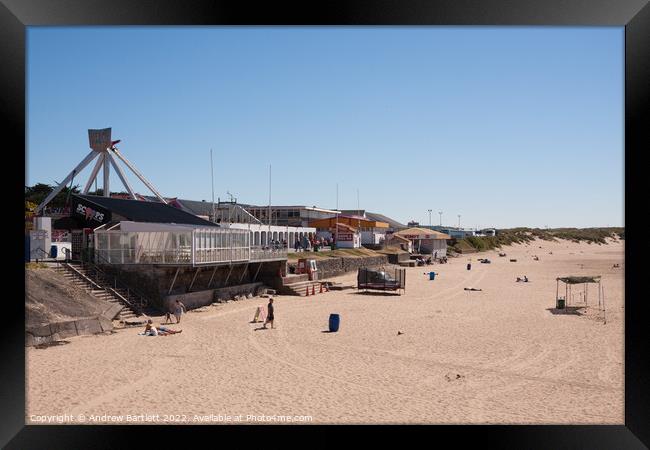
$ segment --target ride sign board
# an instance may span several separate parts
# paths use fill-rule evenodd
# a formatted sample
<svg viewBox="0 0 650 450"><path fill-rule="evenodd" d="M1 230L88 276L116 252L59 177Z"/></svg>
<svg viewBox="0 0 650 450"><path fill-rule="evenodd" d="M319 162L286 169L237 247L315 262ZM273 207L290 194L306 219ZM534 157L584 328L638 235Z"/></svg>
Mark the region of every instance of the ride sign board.
<svg viewBox="0 0 650 450"><path fill-rule="evenodd" d="M111 132L112 128L107 128L103 129L88 129L89 141L89 145L92 150L99 152L104 152L111 144Z"/></svg>
<svg viewBox="0 0 650 450"><path fill-rule="evenodd" d="M108 210L93 203L84 200L74 196L73 207L73 215L78 218L83 222L89 225L93 228L100 225L107 223L111 220L111 212Z"/></svg>

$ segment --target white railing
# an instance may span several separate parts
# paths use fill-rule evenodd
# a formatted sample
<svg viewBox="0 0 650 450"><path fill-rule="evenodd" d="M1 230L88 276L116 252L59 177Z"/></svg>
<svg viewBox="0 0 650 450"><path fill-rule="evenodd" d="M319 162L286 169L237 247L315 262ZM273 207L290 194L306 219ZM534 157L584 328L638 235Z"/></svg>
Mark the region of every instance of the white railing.
<svg viewBox="0 0 650 450"><path fill-rule="evenodd" d="M287 248L278 248L256 247L251 247L251 253L250 260L253 261L267 260L280 259L286 259L288 253Z"/></svg>

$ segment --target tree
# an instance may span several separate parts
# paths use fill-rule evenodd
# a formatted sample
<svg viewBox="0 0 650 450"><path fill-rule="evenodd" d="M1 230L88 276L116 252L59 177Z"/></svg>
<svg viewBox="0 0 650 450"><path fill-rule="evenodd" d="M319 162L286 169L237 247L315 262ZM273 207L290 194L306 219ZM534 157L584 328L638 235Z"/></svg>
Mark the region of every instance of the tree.
<svg viewBox="0 0 650 450"><path fill-rule="evenodd" d="M42 183L38 183L31 187L26 185L25 189L25 200L40 205L45 199L54 189L54 187L50 185ZM80 185L76 185L71 188L66 186L51 200L48 206L53 207L64 207L68 202L70 193L80 193Z"/></svg>

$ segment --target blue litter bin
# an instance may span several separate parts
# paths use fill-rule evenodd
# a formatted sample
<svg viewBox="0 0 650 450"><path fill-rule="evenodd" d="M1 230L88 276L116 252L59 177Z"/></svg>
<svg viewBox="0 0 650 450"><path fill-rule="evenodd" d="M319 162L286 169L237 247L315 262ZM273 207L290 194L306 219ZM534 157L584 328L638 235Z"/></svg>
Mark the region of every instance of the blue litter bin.
<svg viewBox="0 0 650 450"><path fill-rule="evenodd" d="M56 245L52 245L50 249L50 257L52 258L56 258L58 253L58 249Z"/></svg>
<svg viewBox="0 0 650 450"><path fill-rule="evenodd" d="M429 272L429 278L430 280L434 280L435 278L436 273L434 272Z"/></svg>
<svg viewBox="0 0 650 450"><path fill-rule="evenodd" d="M330 314L329 321L329 331L332 332L337 332L339 328L340 320L339 314Z"/></svg>

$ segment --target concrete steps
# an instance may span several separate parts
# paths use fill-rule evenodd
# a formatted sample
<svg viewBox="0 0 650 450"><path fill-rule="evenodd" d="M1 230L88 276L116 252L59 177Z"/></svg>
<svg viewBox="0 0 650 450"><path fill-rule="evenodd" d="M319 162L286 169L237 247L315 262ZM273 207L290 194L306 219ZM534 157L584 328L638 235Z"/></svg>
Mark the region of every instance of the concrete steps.
<svg viewBox="0 0 650 450"><path fill-rule="evenodd" d="M322 282L318 281L301 281L303 282L294 283L287 285L283 286L282 293L289 295L294 295L303 297L308 295L311 296L313 291L315 296L321 292L321 286ZM323 293L326 292L323 286Z"/></svg>
<svg viewBox="0 0 650 450"><path fill-rule="evenodd" d="M123 289L113 289L118 295L114 294L110 289L113 288L104 277L96 276L91 272L86 270L80 266L67 264L56 268L62 275L75 286L84 290L96 298L109 303L123 306L116 318L121 321L135 319L142 317L132 310L123 300L119 295L126 298L127 292ZM98 286L104 288L99 290Z"/></svg>

